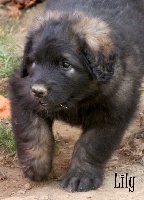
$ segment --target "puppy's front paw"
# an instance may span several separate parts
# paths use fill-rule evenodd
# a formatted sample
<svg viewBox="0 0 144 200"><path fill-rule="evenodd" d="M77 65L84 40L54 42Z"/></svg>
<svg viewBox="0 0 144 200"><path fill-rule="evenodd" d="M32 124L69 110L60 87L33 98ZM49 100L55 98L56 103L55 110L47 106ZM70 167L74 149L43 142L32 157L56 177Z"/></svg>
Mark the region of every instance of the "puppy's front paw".
<svg viewBox="0 0 144 200"><path fill-rule="evenodd" d="M86 191L98 189L100 187L102 183L102 172L99 171L101 170L83 170L76 169L72 170L69 170L67 174L66 174L62 180L61 185L62 187L71 191L72 192L86 192Z"/></svg>

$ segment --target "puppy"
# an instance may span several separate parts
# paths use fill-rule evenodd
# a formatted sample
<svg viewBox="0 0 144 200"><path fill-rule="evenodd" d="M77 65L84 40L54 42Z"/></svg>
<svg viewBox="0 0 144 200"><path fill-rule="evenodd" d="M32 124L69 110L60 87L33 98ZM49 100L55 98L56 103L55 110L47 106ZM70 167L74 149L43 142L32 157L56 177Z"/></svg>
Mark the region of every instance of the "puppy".
<svg viewBox="0 0 144 200"><path fill-rule="evenodd" d="M74 148L71 163L68 170L61 183L62 187L76 192L86 191L99 188L102 183L104 166L107 161L120 142L125 131L135 112L139 99L140 94L139 89L143 74L144 56L144 13L141 9L144 4L144 0L136 2L129 0L117 0L113 1L109 0L49 0L47 10L42 18L38 19L35 26L29 31L26 42L22 61L20 66L15 72L9 80L12 117L12 123L19 161L25 176L36 181L46 180L51 170L54 148L54 137L52 131L52 126L55 119L62 120L73 126L80 126L82 129L82 133Z"/></svg>

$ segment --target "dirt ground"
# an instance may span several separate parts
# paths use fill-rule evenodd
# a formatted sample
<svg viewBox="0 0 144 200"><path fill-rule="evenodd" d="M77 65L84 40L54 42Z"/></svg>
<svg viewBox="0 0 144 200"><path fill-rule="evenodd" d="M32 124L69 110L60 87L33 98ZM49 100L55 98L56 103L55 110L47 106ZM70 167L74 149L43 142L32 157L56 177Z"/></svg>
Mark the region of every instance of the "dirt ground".
<svg viewBox="0 0 144 200"><path fill-rule="evenodd" d="M95 191L91 191L84 193L72 193L65 191L60 187L59 182L63 174L64 175L69 164L73 149L74 143L78 138L80 134L80 129L70 127L61 122L56 122L54 127L54 131L56 142L56 151L55 155L53 172L52 172L48 181L41 183L36 183L24 178L22 173L18 165L17 158L15 154L8 156L0 148L0 199L5 200L76 200L74 199L81 200L94 200L98 199L103 200L139 200L144 199L144 122L143 118L144 114L144 84L141 88L142 94L140 106L135 118L126 133L126 136L123 141L119 148L112 157L112 158L108 163L106 168L105 173L104 181L102 187ZM45 2L37 5L31 9L27 10L23 15L17 27L18 27L14 34L14 38L16 38L16 44L23 49L24 39L27 32L29 26L33 23L33 19L34 19L41 14L45 4ZM7 15L3 9L0 9L0 16L1 20L5 19ZM2 91L5 86L5 79L0 86L0 91ZM124 188L121 188L122 184L122 175L124 175ZM128 184L126 188L126 185L126 172L128 176ZM116 172L119 178L115 179ZM119 185L120 183L120 188L115 188ZM128 140L127 137L131 137Z"/></svg>

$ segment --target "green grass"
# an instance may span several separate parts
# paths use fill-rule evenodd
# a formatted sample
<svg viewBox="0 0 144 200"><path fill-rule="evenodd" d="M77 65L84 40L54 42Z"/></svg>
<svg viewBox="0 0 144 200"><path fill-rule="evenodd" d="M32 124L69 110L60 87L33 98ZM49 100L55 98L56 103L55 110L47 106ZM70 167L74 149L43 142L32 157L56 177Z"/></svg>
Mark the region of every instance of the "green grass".
<svg viewBox="0 0 144 200"><path fill-rule="evenodd" d="M4 123L5 122L0 121L0 147L4 148L8 153L12 153L16 150L15 148L15 144L13 138L12 128L11 126Z"/></svg>
<svg viewBox="0 0 144 200"><path fill-rule="evenodd" d="M19 51L17 47L16 46L11 33L13 31L11 30L8 31L6 28L1 28L0 26L0 78L8 77L13 71L14 69L18 64L20 60Z"/></svg>
<svg viewBox="0 0 144 200"><path fill-rule="evenodd" d="M55 154L58 155L60 154L61 148L60 144L56 143L55 148Z"/></svg>
<svg viewBox="0 0 144 200"><path fill-rule="evenodd" d="M11 76L10 75L13 71L15 67L19 64L20 60L21 51L20 48L17 47L13 37L12 34L14 31L18 26L18 21L12 21L12 24L4 24L0 25L0 79L7 77ZM0 149L5 149L3 150L9 153L13 153L16 150L15 145L13 138L12 128L10 124L5 123L5 121L0 121ZM1 84L0 87L2 87Z"/></svg>

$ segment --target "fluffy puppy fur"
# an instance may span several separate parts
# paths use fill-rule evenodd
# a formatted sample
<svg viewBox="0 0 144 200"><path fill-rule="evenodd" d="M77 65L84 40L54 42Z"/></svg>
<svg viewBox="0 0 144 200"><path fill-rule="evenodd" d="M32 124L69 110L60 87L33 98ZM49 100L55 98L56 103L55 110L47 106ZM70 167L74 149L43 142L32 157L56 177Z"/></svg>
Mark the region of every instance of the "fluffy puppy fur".
<svg viewBox="0 0 144 200"><path fill-rule="evenodd" d="M73 126L81 126L82 133L74 148L72 159L68 170L61 183L62 187L74 191L87 191L93 189L97 189L102 183L104 165L120 142L125 131L136 110L140 94L139 89L143 74L144 56L144 13L142 9L144 5L144 0L136 1L130 0L49 0L47 9L43 17L38 19L35 26L29 31L26 42L22 61L20 66L15 72L10 79L10 93L12 116L12 123L19 161L25 175L33 180L39 181L47 179L51 169L54 149L54 137L52 131L52 126L55 119L62 120Z"/></svg>

